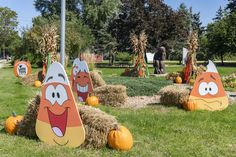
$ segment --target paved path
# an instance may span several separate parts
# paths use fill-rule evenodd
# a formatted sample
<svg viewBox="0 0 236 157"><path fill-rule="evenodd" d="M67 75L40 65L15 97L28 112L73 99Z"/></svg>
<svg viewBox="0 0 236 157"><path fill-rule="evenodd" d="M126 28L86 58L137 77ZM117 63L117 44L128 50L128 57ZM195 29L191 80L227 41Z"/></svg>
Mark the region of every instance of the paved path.
<svg viewBox="0 0 236 157"><path fill-rule="evenodd" d="M0 69L3 68L7 61L5 60L0 60Z"/></svg>

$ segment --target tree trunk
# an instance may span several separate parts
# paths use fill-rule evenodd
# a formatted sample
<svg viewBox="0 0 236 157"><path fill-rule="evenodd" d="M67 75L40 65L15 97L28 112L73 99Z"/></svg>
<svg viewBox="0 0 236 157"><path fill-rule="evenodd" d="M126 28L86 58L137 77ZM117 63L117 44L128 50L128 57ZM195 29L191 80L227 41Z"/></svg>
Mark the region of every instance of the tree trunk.
<svg viewBox="0 0 236 157"><path fill-rule="evenodd" d="M221 65L224 66L224 59L222 51L220 55L221 57Z"/></svg>

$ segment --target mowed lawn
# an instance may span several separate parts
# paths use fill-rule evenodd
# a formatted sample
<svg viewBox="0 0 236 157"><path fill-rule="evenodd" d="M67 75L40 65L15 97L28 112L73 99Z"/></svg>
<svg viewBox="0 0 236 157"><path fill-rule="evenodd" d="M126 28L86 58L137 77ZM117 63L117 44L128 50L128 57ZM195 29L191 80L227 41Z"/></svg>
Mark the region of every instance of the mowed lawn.
<svg viewBox="0 0 236 157"><path fill-rule="evenodd" d="M80 148L72 149L56 146L49 146L39 141L27 139L23 137L11 136L5 133L2 124L0 127L0 157L40 157L44 156L48 157L65 157L84 156L95 157L99 156L103 157L112 156L151 156L179 156L183 157L194 156L236 156L236 103L223 111L212 112L202 111L187 112L177 107L167 107L160 105L154 105L138 110L114 108L101 106L99 108L108 113L115 116L121 124L127 127L132 132L134 140L134 147L128 152L121 152L105 147L101 149L82 149ZM24 114L26 109L28 100L34 96L39 90L33 87L21 85L19 79L14 77L12 68L0 69L0 121L1 125L13 110L19 114ZM155 94L161 87L171 83L162 78L143 79L124 77L119 76L124 69L118 69L102 68L103 76L108 83L119 84L126 84L129 96L141 95L145 93L149 95ZM235 68L218 68L222 75L226 75L236 71ZM181 70L180 66L168 67L166 71L172 71ZM152 86L155 90L150 90Z"/></svg>

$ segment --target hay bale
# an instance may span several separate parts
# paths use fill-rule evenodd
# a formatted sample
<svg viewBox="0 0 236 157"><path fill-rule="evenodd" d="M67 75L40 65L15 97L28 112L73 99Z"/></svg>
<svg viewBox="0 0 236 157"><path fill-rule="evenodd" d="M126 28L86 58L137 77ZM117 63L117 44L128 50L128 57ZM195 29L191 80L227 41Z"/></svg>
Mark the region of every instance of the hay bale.
<svg viewBox="0 0 236 157"><path fill-rule="evenodd" d="M79 112L85 128L85 134L86 138L84 143L80 146L82 147L89 148L99 148L105 146L107 143L107 136L110 130L115 128L118 123L116 119L112 116L107 114L99 109L87 106L79 106ZM35 127L38 110L38 109L40 102L40 96L36 95L29 103L26 114L25 115L23 121L19 123L18 127L17 134L18 135L24 136L29 138L34 139L38 138L35 131Z"/></svg>
<svg viewBox="0 0 236 157"><path fill-rule="evenodd" d="M115 129L115 128L118 124L117 120L112 116L107 114L99 109L93 107L87 106L79 106L79 110L81 118L83 121L84 126L86 131L86 136L85 141L82 145L82 147L89 148L99 148L105 146L107 143L107 137L110 130Z"/></svg>
<svg viewBox="0 0 236 157"><path fill-rule="evenodd" d="M25 116L24 114L24 118L18 125L17 133L15 134L25 136L29 138L37 138L37 136L35 130L35 126L37 117L38 109L40 102L40 96L38 93L34 98L29 101L27 110Z"/></svg>
<svg viewBox="0 0 236 157"><path fill-rule="evenodd" d="M105 85L94 89L93 93L92 94L97 96L99 99L100 103L104 104L105 105L116 107L119 106L123 106L125 103L126 98L128 97L126 91L126 87L122 85Z"/></svg>
<svg viewBox="0 0 236 157"><path fill-rule="evenodd" d="M180 84L182 85L170 85L163 88L159 91L160 96L160 103L164 105L173 106L183 106L181 105L188 101L189 95L190 95L190 91L189 86Z"/></svg>
<svg viewBox="0 0 236 157"><path fill-rule="evenodd" d="M90 73L93 85L94 88L100 87L106 85L105 81L103 79L100 74L96 71L91 71Z"/></svg>
<svg viewBox="0 0 236 157"><path fill-rule="evenodd" d="M31 74L25 77L21 78L21 83L24 85L30 85L31 86L35 84L33 83L37 80L39 80L38 77L38 73L34 74Z"/></svg>

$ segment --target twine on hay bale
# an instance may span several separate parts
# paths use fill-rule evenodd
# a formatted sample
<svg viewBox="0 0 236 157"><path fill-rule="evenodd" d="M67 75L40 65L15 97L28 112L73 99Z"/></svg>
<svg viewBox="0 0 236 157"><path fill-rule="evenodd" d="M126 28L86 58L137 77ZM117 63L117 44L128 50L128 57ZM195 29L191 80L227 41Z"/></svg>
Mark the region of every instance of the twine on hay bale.
<svg viewBox="0 0 236 157"><path fill-rule="evenodd" d="M81 118L83 122L85 129L86 138L84 143L80 146L82 147L89 148L99 148L105 146L107 143L107 136L110 130L115 128L118 123L116 119L112 116L107 114L99 109L88 106L78 106ZM32 139L36 139L38 138L35 131L35 127L38 109L40 102L40 97L41 96L37 95L29 102L26 114L25 114L24 118L18 125L17 135L19 135L27 137Z"/></svg>
<svg viewBox="0 0 236 157"><path fill-rule="evenodd" d="M186 102L187 102L190 94L190 89L188 89L189 87L185 85L170 85L163 88L159 91L160 96L160 103L164 105L173 106L180 106Z"/></svg>
<svg viewBox="0 0 236 157"><path fill-rule="evenodd" d="M119 106L123 106L125 103L127 96L128 98L126 91L126 87L122 85L105 85L94 89L92 95L96 95L99 99L100 103L106 105L115 107Z"/></svg>
<svg viewBox="0 0 236 157"><path fill-rule="evenodd" d="M100 74L96 71L91 71L90 74L92 81L94 89L95 88L100 87L106 85L105 81L103 79Z"/></svg>

